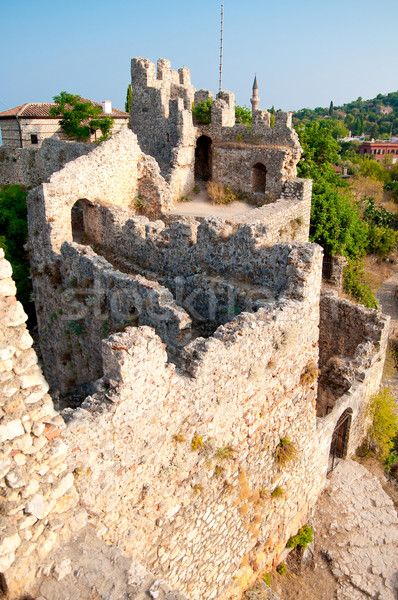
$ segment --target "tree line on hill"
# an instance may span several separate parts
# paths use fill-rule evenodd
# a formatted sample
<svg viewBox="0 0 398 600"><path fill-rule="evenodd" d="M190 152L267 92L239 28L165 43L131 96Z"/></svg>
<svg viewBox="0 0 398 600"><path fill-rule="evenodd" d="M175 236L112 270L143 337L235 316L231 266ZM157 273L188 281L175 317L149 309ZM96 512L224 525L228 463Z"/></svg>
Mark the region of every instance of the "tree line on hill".
<svg viewBox="0 0 398 600"><path fill-rule="evenodd" d="M375 98L368 100L364 100L359 96L357 100L338 106L334 106L332 101L328 108L318 107L314 109L304 108L299 110L294 113L293 121L295 125L308 123L328 119L333 121L340 130L340 137L344 137L350 130L352 135L359 136L363 135L370 138L377 138L388 139L390 135L398 135L398 91L389 93L385 95L379 93ZM383 113L383 107L387 107L387 111L391 110L388 115Z"/></svg>

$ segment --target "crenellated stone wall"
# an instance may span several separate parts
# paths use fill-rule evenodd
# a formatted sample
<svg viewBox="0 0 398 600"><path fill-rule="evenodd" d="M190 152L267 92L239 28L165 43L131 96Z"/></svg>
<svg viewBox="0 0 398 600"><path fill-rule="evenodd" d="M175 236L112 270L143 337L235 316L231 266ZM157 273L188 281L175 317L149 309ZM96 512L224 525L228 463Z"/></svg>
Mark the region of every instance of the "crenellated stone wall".
<svg viewBox="0 0 398 600"><path fill-rule="evenodd" d="M0 276L3 309L0 313L0 379L3 389L0 419L2 517L3 541L0 545L0 563L5 580L14 592L31 591L35 574L41 578L36 591L48 600L62 596L65 589L83 597L83 582L94 578L111 599L122 593L132 598L189 598L193 600L237 600L258 575L278 564L288 538L309 520L331 464L352 453L364 434L367 402L380 383L387 337L388 318L331 295L321 296L322 249L308 242L312 182L295 178L300 149L288 114L280 112L272 129L268 112L255 111L252 132L234 123L234 96L223 91L213 104L212 124L200 130L192 125L191 101L209 96L207 92L194 93L187 70L171 71L168 61L159 60L157 75L150 61L133 59L133 113L146 152L159 153L159 163L142 151L132 131L123 131L91 152L69 163L28 195L29 251L44 368L59 415L55 411L24 325L25 316L15 297L10 268L1 255ZM211 136L218 181L251 194L254 175L264 188L260 195L268 204L234 217L216 218L179 217L169 211L178 191L193 183L195 139L206 132ZM116 568L105 577L87 563L85 548L92 543L108 570L110 562ZM290 460L278 460L278 447L287 441L294 453ZM142 126L154 113L154 129ZM337 433L345 443L334 447ZM148 216L137 214L145 206Z"/></svg>
<svg viewBox="0 0 398 600"><path fill-rule="evenodd" d="M168 60L158 59L157 68L148 59L133 58L131 62L133 101L131 112L131 126L143 151L156 159L163 175L170 185L175 200L192 192L195 179L198 144L204 136L209 144L205 152L209 166L205 176L222 185L228 185L237 193L252 201L274 200L283 194L285 184L297 175L296 166L300 157L301 149L298 137L292 125L292 113L278 112L275 117L275 126L270 128L270 114L266 111L255 111L251 128L235 122L235 98L233 93L228 91L219 92L211 107L211 121L208 126L193 121L192 105L214 97L207 89L196 92L190 81L190 71L185 68L173 71ZM258 163L262 165L266 173L264 184L259 191L254 183L255 174L253 170Z"/></svg>
<svg viewBox="0 0 398 600"><path fill-rule="evenodd" d="M270 567L284 547L288 537L307 521L313 502L323 485L311 441L315 434L316 377L309 385L302 383L302 374L312 362L317 362L318 298L308 290L318 289L321 273L321 253L318 247L311 245L312 259L309 263L298 258L291 263L298 279L304 282L300 297L284 297L253 313L244 312L216 330L212 337L195 339L182 349L179 368L168 361L165 346L149 327L128 328L103 340L103 389L85 400L81 408L64 410L71 445L78 448L72 460L79 466L78 489L84 507L101 522L101 534L108 543L118 543L132 558L139 557L152 572L166 578L193 599L235 597L260 569ZM288 437L298 446L299 458L287 467L276 463L275 451L281 437ZM297 326L304 320L309 324L305 330ZM231 590L232 579L237 581L235 589Z"/></svg>

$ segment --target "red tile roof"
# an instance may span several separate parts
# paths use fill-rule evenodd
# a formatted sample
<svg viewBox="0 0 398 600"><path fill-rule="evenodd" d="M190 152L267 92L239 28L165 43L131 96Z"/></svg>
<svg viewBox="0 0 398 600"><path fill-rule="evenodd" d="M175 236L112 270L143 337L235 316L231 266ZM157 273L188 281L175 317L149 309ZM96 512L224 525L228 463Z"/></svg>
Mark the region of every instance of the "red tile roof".
<svg viewBox="0 0 398 600"><path fill-rule="evenodd" d="M0 118L17 117L24 118L59 118L50 116L50 108L57 105L54 103L27 103L2 112L0 114ZM130 114L112 107L112 112L108 115L114 118L128 118ZM94 102L84 98L80 98L85 102L90 102L95 106L102 108L102 103Z"/></svg>

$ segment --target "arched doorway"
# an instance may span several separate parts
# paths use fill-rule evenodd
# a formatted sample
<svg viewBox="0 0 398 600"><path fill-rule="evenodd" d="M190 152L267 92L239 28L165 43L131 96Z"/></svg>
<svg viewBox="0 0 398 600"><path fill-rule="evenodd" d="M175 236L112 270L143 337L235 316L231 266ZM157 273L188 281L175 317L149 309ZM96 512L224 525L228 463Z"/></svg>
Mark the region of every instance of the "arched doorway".
<svg viewBox="0 0 398 600"><path fill-rule="evenodd" d="M211 179L212 171L212 139L204 134L197 139L195 151L195 167L194 169L195 179L205 180L206 181Z"/></svg>
<svg viewBox="0 0 398 600"><path fill-rule="evenodd" d="M266 168L264 164L260 163L256 163L252 168L252 188L253 192L260 193L265 193L266 183Z"/></svg>
<svg viewBox="0 0 398 600"><path fill-rule="evenodd" d="M340 459L344 459L347 455L349 436L352 418L352 409L349 408L344 411L340 417L335 427L332 437L329 456L328 473L330 473L337 465Z"/></svg>
<svg viewBox="0 0 398 600"><path fill-rule="evenodd" d="M72 233L73 241L80 244L84 244L90 241L95 241L100 242L98 234L100 229L98 221L99 217L98 211L98 207L86 199L80 199L76 201L71 210L71 215Z"/></svg>

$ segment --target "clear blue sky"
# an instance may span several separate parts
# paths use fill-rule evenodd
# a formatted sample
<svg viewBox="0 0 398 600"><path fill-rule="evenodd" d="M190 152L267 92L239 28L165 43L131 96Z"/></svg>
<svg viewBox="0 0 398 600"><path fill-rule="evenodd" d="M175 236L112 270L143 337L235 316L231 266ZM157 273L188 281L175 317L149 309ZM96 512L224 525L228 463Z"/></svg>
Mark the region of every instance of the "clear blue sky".
<svg viewBox="0 0 398 600"><path fill-rule="evenodd" d="M63 89L97 101L108 99L118 108L124 108L126 88L130 80L130 59L134 56L146 57L155 62L158 57L169 58L174 69L184 66L190 67L192 82L196 88L206 88L216 92L218 87L219 39L221 1L215 0L120 0L113 4L108 0L69 0L62 2L43 0L2 0L1 9L0 111L28 102L49 101ZM255 71L259 82L260 108L272 107L293 111L303 107L328 106L331 99L336 106L361 96L365 99L398 89L397 43L398 39L398 0L286 0L282 2L259 0L224 0L224 57L223 88L236 92L237 103L248 105Z"/></svg>

